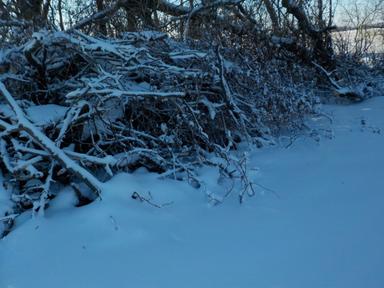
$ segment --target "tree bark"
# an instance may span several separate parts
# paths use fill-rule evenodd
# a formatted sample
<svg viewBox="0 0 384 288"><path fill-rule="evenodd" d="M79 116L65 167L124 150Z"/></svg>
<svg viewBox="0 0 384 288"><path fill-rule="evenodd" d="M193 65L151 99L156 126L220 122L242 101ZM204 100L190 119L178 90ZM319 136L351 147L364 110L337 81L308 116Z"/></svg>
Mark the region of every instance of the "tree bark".
<svg viewBox="0 0 384 288"><path fill-rule="evenodd" d="M272 26L273 31L276 32L279 28L279 23L277 14L275 9L273 6L272 2L269 0L263 0L263 2L266 8L268 13L271 20Z"/></svg>
<svg viewBox="0 0 384 288"><path fill-rule="evenodd" d="M101 34L106 35L107 35L107 27L105 21L101 20L99 24L99 30ZM96 0L96 4L97 10L98 13L102 12L105 8L104 5L104 1L102 0Z"/></svg>
<svg viewBox="0 0 384 288"><path fill-rule="evenodd" d="M63 32L65 30L63 18L62 9L62 0L58 0L58 5L59 21L60 28Z"/></svg>
<svg viewBox="0 0 384 288"><path fill-rule="evenodd" d="M299 27L305 34L309 36L312 42L314 51L313 54L314 60L319 62L323 66L327 68L334 68L335 65L334 60L334 55L331 43L331 38L327 29L316 29L310 21L302 5L294 2L290 0L282 0L282 4L284 8L286 8L287 12L293 15L298 22Z"/></svg>

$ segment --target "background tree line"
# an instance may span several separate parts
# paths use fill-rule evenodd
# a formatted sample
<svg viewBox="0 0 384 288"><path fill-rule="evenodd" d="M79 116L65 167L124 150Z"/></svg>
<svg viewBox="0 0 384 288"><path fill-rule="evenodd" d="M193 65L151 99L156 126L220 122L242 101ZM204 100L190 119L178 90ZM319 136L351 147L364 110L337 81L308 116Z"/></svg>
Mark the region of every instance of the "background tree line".
<svg viewBox="0 0 384 288"><path fill-rule="evenodd" d="M94 35L115 36L122 32L131 31L156 30L167 32L173 36L184 40L193 39L219 39L224 42L233 43L244 46L257 42L271 41L278 46L282 46L307 61L315 59L321 64L330 67L334 67L334 54L332 41L330 33L336 30L335 21L335 15L343 16L350 23L341 23L345 26L360 29L366 29L374 25L381 27L383 20L383 0L372 0L362 6L357 2L344 3L333 0L261 0L257 1L241 0L182 0L178 1L166 0L100 0L88 1L66 0L3 0L0 1L1 35L3 42L20 36L20 32L9 27L18 27L24 29L36 30L43 27L58 30L79 29ZM336 7L343 13L336 14Z"/></svg>

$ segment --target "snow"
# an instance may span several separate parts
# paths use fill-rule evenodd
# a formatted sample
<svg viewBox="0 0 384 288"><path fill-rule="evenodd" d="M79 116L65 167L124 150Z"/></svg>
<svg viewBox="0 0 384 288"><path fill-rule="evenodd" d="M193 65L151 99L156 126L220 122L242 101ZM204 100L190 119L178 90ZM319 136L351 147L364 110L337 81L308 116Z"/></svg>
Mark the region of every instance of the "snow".
<svg viewBox="0 0 384 288"><path fill-rule="evenodd" d="M192 51L186 51L172 52L168 55L175 61L180 60L189 60L190 58L194 58L201 59L207 56L207 54L202 52L196 51L190 50Z"/></svg>
<svg viewBox="0 0 384 288"><path fill-rule="evenodd" d="M55 199L43 218L28 219L28 214L18 218L17 228L0 242L0 287L10 288L79 287L138 287L149 288L195 287L330 288L384 288L384 192L382 179L384 170L384 96L348 106L328 105L323 110L334 119L331 127L327 118L313 118L311 124L333 139L323 138L318 142L308 137L300 137L289 148L275 147L253 151L250 155L252 172L258 185L256 197L248 199L240 206L235 193L219 206L210 206L203 191L194 189L185 183L173 180L160 180L156 174L140 170L132 174L119 174L104 185L103 199L81 208L74 208L75 198L71 189L66 189ZM200 172L211 192L220 192L224 187L215 183L216 171L206 168ZM131 197L134 192L163 208L155 208L148 203Z"/></svg>
<svg viewBox="0 0 384 288"><path fill-rule="evenodd" d="M101 89L97 90L88 92L90 93L106 94L112 97L124 97L122 96L131 97L180 97L184 97L186 93L182 92L167 92L145 91L129 91L113 89ZM84 89L79 89L68 93L66 97L69 98L77 97L83 93Z"/></svg>
<svg viewBox="0 0 384 288"><path fill-rule="evenodd" d="M64 118L68 110L68 107L58 105L54 104L47 104L43 105L37 105L31 106L26 109L26 112L30 120L36 125L41 126L45 126L50 124L55 123Z"/></svg>
<svg viewBox="0 0 384 288"><path fill-rule="evenodd" d="M37 105L26 107L25 111L28 117L35 125L40 126L45 126L56 123L60 120L64 118L68 110L68 107L58 105L54 104L45 104L43 105ZM14 115L14 113L9 105L1 104L0 107L0 111L4 116L8 117Z"/></svg>

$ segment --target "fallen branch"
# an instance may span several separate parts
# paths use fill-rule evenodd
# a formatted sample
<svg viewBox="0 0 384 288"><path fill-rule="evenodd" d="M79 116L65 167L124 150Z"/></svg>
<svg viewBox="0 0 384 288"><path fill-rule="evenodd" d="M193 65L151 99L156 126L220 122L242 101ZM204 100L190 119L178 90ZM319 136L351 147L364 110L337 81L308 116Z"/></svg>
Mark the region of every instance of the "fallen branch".
<svg viewBox="0 0 384 288"><path fill-rule="evenodd" d="M45 135L39 130L25 117L24 113L20 107L2 82L0 82L0 91L16 115L17 121L17 126L22 130L26 132L54 158L60 163L69 171L73 173L85 182L99 198L102 190L102 183L88 171L79 165L74 161L70 158L59 148Z"/></svg>
<svg viewBox="0 0 384 288"><path fill-rule="evenodd" d="M336 94L340 97L348 98L349 99L353 101L360 101L364 100L364 95L359 91L351 87L344 87L338 84L337 81L332 78L332 72L329 72L319 64L313 62L313 65L319 69L333 87Z"/></svg>

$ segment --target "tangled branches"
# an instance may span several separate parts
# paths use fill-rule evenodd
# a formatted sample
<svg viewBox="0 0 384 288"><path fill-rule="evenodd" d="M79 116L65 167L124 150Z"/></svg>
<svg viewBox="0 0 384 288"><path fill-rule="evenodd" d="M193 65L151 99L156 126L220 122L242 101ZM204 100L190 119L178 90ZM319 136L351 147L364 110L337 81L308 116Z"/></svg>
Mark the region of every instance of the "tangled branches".
<svg viewBox="0 0 384 288"><path fill-rule="evenodd" d="M283 90L271 91L268 85L271 71L258 66L250 59L235 56L227 49L221 48L201 50L194 50L169 38L164 34L155 32L125 33L119 39L109 40L92 37L76 31L69 32L35 33L32 39L23 46L4 51L0 65L3 69L0 79L0 165L12 187L12 199L16 206L10 216L29 209L42 214L50 199L56 195L52 186L72 184L80 199L88 198L92 200L100 196L103 182L119 171L131 171L140 167L179 179L184 179L197 187L201 184L194 167L201 165L213 165L219 167L225 176L233 177L232 167L244 167L227 153L242 141L254 142L261 145L282 122L273 117L278 115L288 122L313 109L313 99L304 92L289 93L286 85L290 80L280 74ZM243 181L249 181L241 168L236 172ZM254 191L249 183L243 186Z"/></svg>

